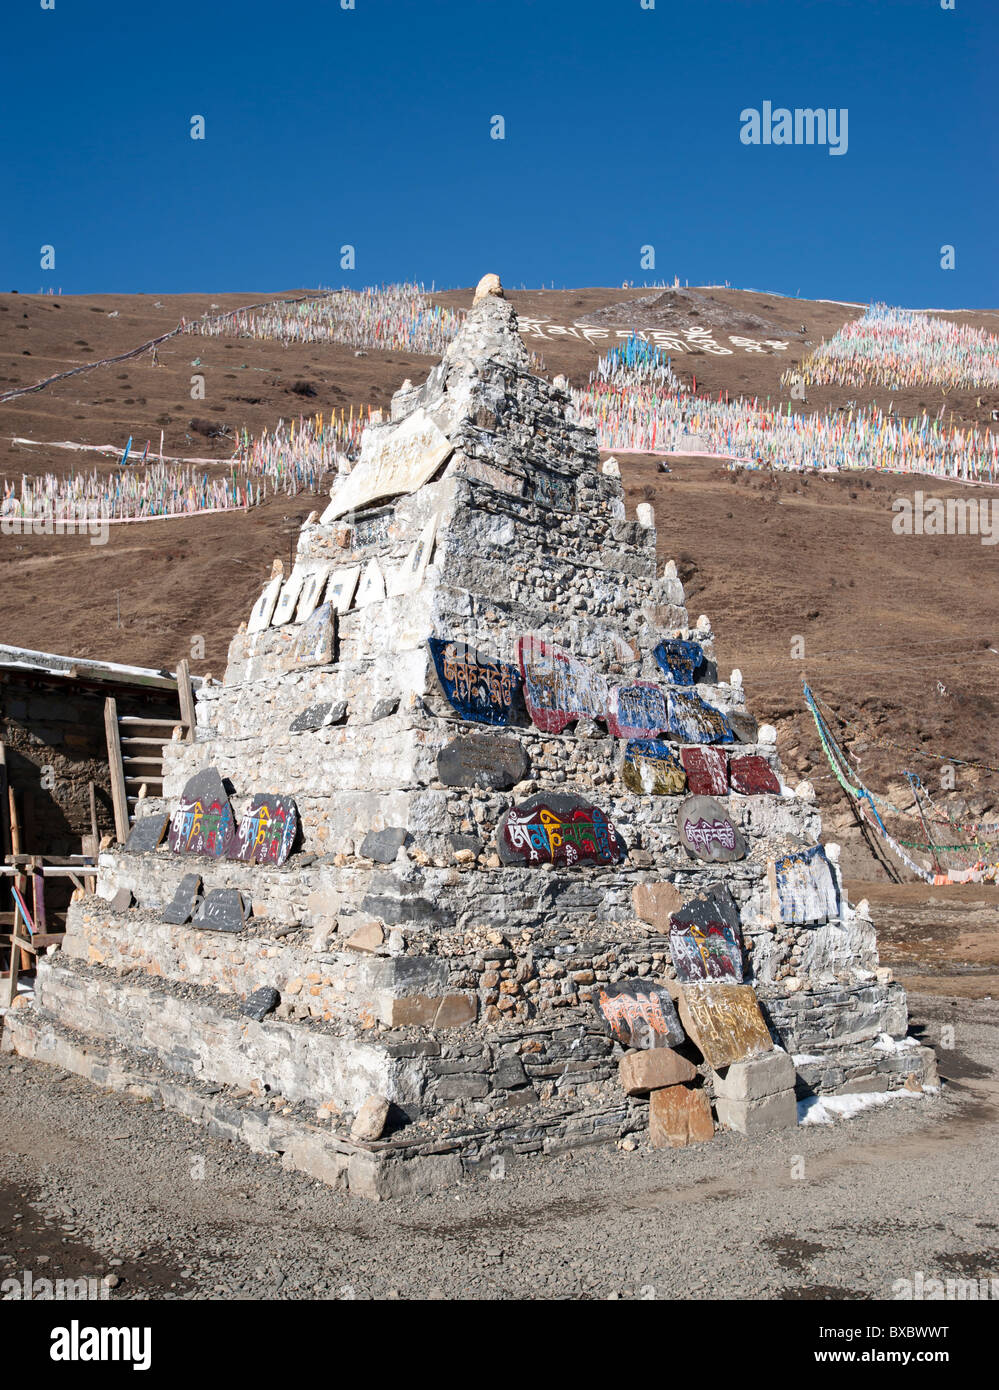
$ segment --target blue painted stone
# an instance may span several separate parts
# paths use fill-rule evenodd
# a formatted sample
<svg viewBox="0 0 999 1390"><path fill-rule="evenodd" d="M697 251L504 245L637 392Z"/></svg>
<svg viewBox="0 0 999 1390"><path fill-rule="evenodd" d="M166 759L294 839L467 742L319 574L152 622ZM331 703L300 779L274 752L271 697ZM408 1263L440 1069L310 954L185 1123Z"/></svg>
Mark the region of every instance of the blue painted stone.
<svg viewBox="0 0 999 1390"><path fill-rule="evenodd" d="M660 668L672 684L687 686L695 684L697 676L704 664L705 659L702 647L696 642L667 639L662 642L654 649L653 654Z"/></svg>
<svg viewBox="0 0 999 1390"><path fill-rule="evenodd" d="M479 654L464 643L431 637L428 644L438 682L449 703L463 719L481 723L500 726L509 724L516 708L521 679L516 667Z"/></svg>

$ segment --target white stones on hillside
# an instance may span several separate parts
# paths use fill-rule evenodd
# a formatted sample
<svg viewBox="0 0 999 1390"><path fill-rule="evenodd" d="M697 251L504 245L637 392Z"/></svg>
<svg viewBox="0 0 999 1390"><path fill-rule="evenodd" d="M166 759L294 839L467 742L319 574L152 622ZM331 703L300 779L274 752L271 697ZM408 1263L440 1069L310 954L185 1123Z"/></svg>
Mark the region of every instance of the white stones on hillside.
<svg viewBox="0 0 999 1390"><path fill-rule="evenodd" d="M762 746L776 746L777 740L777 730L772 724L764 723L759 726L757 741Z"/></svg>
<svg viewBox="0 0 999 1390"><path fill-rule="evenodd" d="M655 530L655 514L654 507L648 503L639 503L636 508L636 519L639 525L644 529L651 530Z"/></svg>

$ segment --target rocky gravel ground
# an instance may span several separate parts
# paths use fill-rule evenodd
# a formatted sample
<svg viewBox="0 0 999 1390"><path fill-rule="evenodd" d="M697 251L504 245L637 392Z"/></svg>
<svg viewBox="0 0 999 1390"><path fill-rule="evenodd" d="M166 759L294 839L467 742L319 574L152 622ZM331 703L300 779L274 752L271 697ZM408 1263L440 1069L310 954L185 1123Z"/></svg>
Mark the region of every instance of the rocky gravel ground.
<svg viewBox="0 0 999 1390"><path fill-rule="evenodd" d="M100 1091L72 1076L7 1055L0 1058L0 1279L94 1277L108 1288L110 1299L647 1299L739 1297L819 1300L890 1298L897 1279L998 1277L999 1003L935 995L910 996L914 1029L937 1048L944 1085L937 1095L893 1101L846 1121L751 1139L720 1132L711 1143L677 1151L598 1149L561 1159L530 1160L494 1180L479 1179L443 1194L379 1205L351 1199L139 1101Z"/></svg>

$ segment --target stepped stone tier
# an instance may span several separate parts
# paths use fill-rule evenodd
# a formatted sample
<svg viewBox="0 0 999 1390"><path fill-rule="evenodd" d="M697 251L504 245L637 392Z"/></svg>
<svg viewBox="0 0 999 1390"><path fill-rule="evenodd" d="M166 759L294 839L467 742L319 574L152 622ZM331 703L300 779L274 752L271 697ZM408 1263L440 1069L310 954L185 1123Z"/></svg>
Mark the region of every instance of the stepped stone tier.
<svg viewBox="0 0 999 1390"><path fill-rule="evenodd" d="M773 735L747 712L740 676L720 680L707 618L691 624L674 564L659 573L651 507L627 520L618 470L601 468L594 433L576 421L564 383L532 376L513 310L497 282L484 286L464 326L424 385L396 393L388 420L369 426L357 462L337 478L327 510L304 523L291 576L277 572L231 645L224 681L198 690L196 740L166 745L163 801L147 808L177 814L192 777L232 803L235 828L260 793L298 818L292 853L256 856L242 828L243 858L157 849L102 853L97 895L73 902L63 949L40 962L33 1004L10 1011L4 1045L168 1106L319 1178L374 1197L431 1189L537 1155L619 1139L652 1126L652 1143L680 1144L709 1137L715 1120L742 1131L795 1123L795 1094L927 1086L935 1080L933 1053L908 1038L905 993L878 964L875 931L865 905L848 905L833 846L819 847L820 819L811 787L785 784ZM217 893L219 926L191 921L199 897Z"/></svg>

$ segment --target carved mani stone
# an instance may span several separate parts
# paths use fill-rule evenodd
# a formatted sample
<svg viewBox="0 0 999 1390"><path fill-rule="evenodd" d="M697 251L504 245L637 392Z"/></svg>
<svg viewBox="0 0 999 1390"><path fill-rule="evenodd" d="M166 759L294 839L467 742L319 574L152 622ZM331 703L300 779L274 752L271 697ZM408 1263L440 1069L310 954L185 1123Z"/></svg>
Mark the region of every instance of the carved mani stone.
<svg viewBox="0 0 999 1390"><path fill-rule="evenodd" d="M493 790L508 790L527 777L530 769L529 759L521 743L516 739L485 735L454 738L437 754L437 770L440 781L446 786L483 788Z"/></svg>
<svg viewBox="0 0 999 1390"><path fill-rule="evenodd" d="M789 853L779 857L768 865L771 896L771 910L774 921L786 924L804 924L836 918L839 912L837 887L830 864L821 844L808 849Z"/></svg>
<svg viewBox="0 0 999 1390"><path fill-rule="evenodd" d="M169 813L157 814L137 818L123 847L127 852L140 853L153 851L161 843L170 821Z"/></svg>
<svg viewBox="0 0 999 1390"><path fill-rule="evenodd" d="M743 984L698 983L681 986L679 1001L681 1017L689 1035L712 1067L717 1070L736 1062L773 1051L774 1044L759 1007L755 992L751 986Z"/></svg>
<svg viewBox="0 0 999 1390"><path fill-rule="evenodd" d="M297 806L293 799L269 793L255 794L239 824L239 829L230 849L229 857L244 862L280 865L286 861L293 847L298 828Z"/></svg>
<svg viewBox="0 0 999 1390"><path fill-rule="evenodd" d="M607 711L608 730L614 738L640 739L654 735L666 730L669 724L665 692L652 682L639 681L626 686L615 686L610 690Z"/></svg>
<svg viewBox="0 0 999 1390"><path fill-rule="evenodd" d="M428 646L439 685L450 704L463 719L498 726L509 724L515 711L521 677L515 667L479 653L462 643L432 637L428 639Z"/></svg>
<svg viewBox="0 0 999 1390"><path fill-rule="evenodd" d="M719 802L707 797L692 796L682 803L678 811L677 828L680 841L691 853L708 862L729 862L743 858L748 850L745 839Z"/></svg>
<svg viewBox="0 0 999 1390"><path fill-rule="evenodd" d="M704 665L704 653L700 644L688 641L672 640L665 640L654 649L653 655L660 668L672 684L687 686L695 684L697 676Z"/></svg>
<svg viewBox="0 0 999 1390"><path fill-rule="evenodd" d="M524 683L524 700L533 723L544 732L561 733L566 727L582 718L606 720L607 716L608 692L607 683L603 675L575 659L554 645L532 637L520 637L517 644L518 660Z"/></svg>
<svg viewBox="0 0 999 1390"><path fill-rule="evenodd" d="M195 872L183 876L176 890L173 898L163 911L161 920L172 925L182 925L191 920L199 904L202 885L202 877Z"/></svg>
<svg viewBox="0 0 999 1390"><path fill-rule="evenodd" d="M680 750L680 759L685 770L691 793L700 796L724 796L728 791L727 773L727 755L723 750L709 747L685 747Z"/></svg>
<svg viewBox="0 0 999 1390"><path fill-rule="evenodd" d="M594 995L594 1004L599 1019L608 1032L623 1045L645 1049L676 1046L684 1041L684 1032L667 989L644 978L598 985Z"/></svg>
<svg viewBox="0 0 999 1390"><path fill-rule="evenodd" d="M221 777L216 768L207 768L196 774L185 784L178 807L172 814L169 833L169 845L171 850L178 853L199 853L220 858L228 852L235 833L234 815Z"/></svg>
<svg viewBox="0 0 999 1390"><path fill-rule="evenodd" d="M513 807L504 814L497 827L498 852L502 863L512 865L563 864L569 866L585 862L601 865L615 864L621 857L621 846L614 827L602 810L577 796L554 793L540 793Z"/></svg>
<svg viewBox="0 0 999 1390"><path fill-rule="evenodd" d="M626 746L622 768L622 780L630 790L648 795L678 795L683 793L686 787L686 774L669 745L660 740L632 740Z"/></svg>
<svg viewBox="0 0 999 1390"><path fill-rule="evenodd" d="M764 794L780 794L780 784L766 759L757 754L731 758L729 765L729 772L732 789L745 795Z"/></svg>
<svg viewBox="0 0 999 1390"><path fill-rule="evenodd" d="M229 888L212 890L203 898L194 915L193 925L205 929L229 932L238 932L243 930L246 920L250 914L250 906L248 901L238 889Z"/></svg>
<svg viewBox="0 0 999 1390"><path fill-rule="evenodd" d="M669 941L671 954L678 978L683 984L706 980L727 980L741 984L743 977L742 943L738 910L727 888L718 884L707 892L693 899L672 915Z"/></svg>
<svg viewBox="0 0 999 1390"><path fill-rule="evenodd" d="M734 741L734 734L724 715L706 702L694 690L681 690L673 686L666 691L670 734L680 742L697 744L730 743Z"/></svg>

